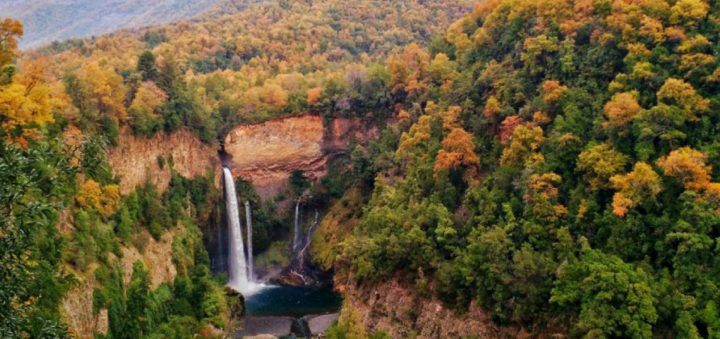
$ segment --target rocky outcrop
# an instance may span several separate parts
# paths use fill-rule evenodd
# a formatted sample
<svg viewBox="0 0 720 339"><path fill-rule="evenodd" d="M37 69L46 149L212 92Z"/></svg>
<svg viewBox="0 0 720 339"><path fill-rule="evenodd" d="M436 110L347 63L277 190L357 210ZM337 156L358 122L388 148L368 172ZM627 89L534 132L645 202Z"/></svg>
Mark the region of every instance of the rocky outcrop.
<svg viewBox="0 0 720 339"><path fill-rule="evenodd" d="M125 130L121 135L118 146L108 150L108 158L114 174L120 179L121 194L129 194L138 186L148 181L154 184L161 193L167 188L171 178L171 168L183 176L190 177L205 175L210 171L216 173L216 183L219 183L219 174L220 164L216 147L203 143L189 131L180 131L169 134L160 133L151 138L137 137ZM160 284L172 282L177 274L177 268L173 262L172 249L173 238L184 228L174 228L164 233L159 241L154 240L146 230L142 230L138 237L145 240L141 251L134 246L121 248L122 256L119 260L125 284L129 283L132 273L134 261L142 261L149 273L151 289L157 288ZM94 314L93 309L93 291L96 286L94 278L94 269L90 268L87 272L78 273L79 283L68 292L62 303L62 310L70 331L75 336L81 338L92 338L94 333L106 333L108 325L107 310L103 309ZM74 230L72 216L66 209L60 212L58 230L64 234L71 234ZM69 129L64 138L71 144L77 144L81 141L78 129Z"/></svg>
<svg viewBox="0 0 720 339"><path fill-rule="evenodd" d="M309 331L313 335L320 335L324 334L327 330L339 317L339 313L333 313L329 314L315 316L307 316L302 318L307 322Z"/></svg>
<svg viewBox="0 0 720 339"><path fill-rule="evenodd" d="M158 187L161 192L167 188L171 178L171 167L182 176L190 178L205 175L212 170L215 174L217 183L219 184L219 172L220 162L218 158L216 147L203 143L189 131L181 130L170 134L160 133L151 138L133 136L128 130L122 133L117 147L112 148L108 152L109 161L114 174L120 179L120 189L122 194L127 194L133 191L135 187L149 181Z"/></svg>
<svg viewBox="0 0 720 339"><path fill-rule="evenodd" d="M70 333L73 337L82 338L93 338L93 333L106 334L108 327L108 311L104 309L94 315L93 308L93 291L95 284L94 275L78 284L68 292L62 302L62 310Z"/></svg>
<svg viewBox="0 0 720 339"><path fill-rule="evenodd" d="M177 274L176 268L172 260L172 243L178 229L173 229L164 233L159 241L154 240L144 229L141 236L148 240L141 254L135 247L122 247L121 250L123 255L119 262L123 272L124 284L128 285L132 274L134 261L142 261L149 273L150 285L153 290L161 284L172 282ZM62 308L70 333L79 338L93 338L93 333L103 334L107 333L108 325L108 314L107 309L100 309L96 315L93 311L93 292L95 287L94 270L91 270L79 277L81 281L67 293L62 303Z"/></svg>
<svg viewBox="0 0 720 339"><path fill-rule="evenodd" d="M459 314L452 310L445 307L439 300L432 298L428 299L420 297L414 289L403 286L396 278L370 287L360 287L356 285L345 286L343 306L340 317L340 322L348 323L352 326L359 326L370 334L381 330L393 338L417 337L422 338L458 338L467 337L490 338L516 338L529 336L521 329L510 327L501 327L493 323L489 313L473 302L466 313Z"/></svg>
<svg viewBox="0 0 720 339"><path fill-rule="evenodd" d="M172 259L172 243L178 229L171 229L164 233L159 241L154 240L146 230L142 230L142 237L149 240L141 253L136 247L122 247L122 255L120 262L123 272L124 284L129 284L132 275L133 265L136 261L141 261L149 273L150 283L151 289L156 289L160 284L174 281L177 274L177 270Z"/></svg>
<svg viewBox="0 0 720 339"><path fill-rule="evenodd" d="M295 321L295 318L287 316L249 316L244 318L242 328L232 335L236 338L243 338L257 336L268 337L266 336L279 337L285 337L292 334L292 326Z"/></svg>
<svg viewBox="0 0 720 339"><path fill-rule="evenodd" d="M264 198L269 198L282 191L286 184L291 173L295 170L300 170L311 179L317 179L325 174L329 157L347 150L350 140L355 138L361 141L371 138L377 133L375 129L363 129L359 120L336 119L327 127L320 116L306 115L272 120L259 124L238 126L229 132L224 141L224 150L229 156L228 163L232 168L233 175L252 182L258 193Z"/></svg>

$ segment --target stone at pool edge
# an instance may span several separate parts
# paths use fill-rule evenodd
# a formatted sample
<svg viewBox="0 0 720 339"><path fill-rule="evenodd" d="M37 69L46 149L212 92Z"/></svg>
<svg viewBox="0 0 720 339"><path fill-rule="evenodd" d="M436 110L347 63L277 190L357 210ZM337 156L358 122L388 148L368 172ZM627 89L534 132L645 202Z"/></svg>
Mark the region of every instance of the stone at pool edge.
<svg viewBox="0 0 720 339"><path fill-rule="evenodd" d="M331 314L317 315L308 315L301 318L305 320L312 335L316 335L325 333L328 328L339 318L339 313L329 313Z"/></svg>
<svg viewBox="0 0 720 339"><path fill-rule="evenodd" d="M291 330L292 324L296 318L284 316L246 316L244 320L243 328L234 333L233 337L238 338L250 338L262 335L269 335L271 336L266 338L279 337L284 337L292 334Z"/></svg>
<svg viewBox="0 0 720 339"><path fill-rule="evenodd" d="M245 313L245 300L244 296L240 293L227 286L225 288L225 294L229 297L231 301L230 306L230 318L234 320L241 320Z"/></svg>

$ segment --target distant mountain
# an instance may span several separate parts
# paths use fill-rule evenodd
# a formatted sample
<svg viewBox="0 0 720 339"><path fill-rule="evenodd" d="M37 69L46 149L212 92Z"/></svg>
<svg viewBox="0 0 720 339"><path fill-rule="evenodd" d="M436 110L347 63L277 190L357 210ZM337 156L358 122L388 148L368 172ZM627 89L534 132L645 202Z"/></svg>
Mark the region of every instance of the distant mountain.
<svg viewBox="0 0 720 339"><path fill-rule="evenodd" d="M98 35L123 28L130 28L170 22L185 18L190 18L211 8L223 0L156 0L152 1L142 0L0 0L0 17L11 17L21 20L25 26L25 35L21 42L22 48L38 47L53 41ZM237 3L244 2L235 0L230 2Z"/></svg>

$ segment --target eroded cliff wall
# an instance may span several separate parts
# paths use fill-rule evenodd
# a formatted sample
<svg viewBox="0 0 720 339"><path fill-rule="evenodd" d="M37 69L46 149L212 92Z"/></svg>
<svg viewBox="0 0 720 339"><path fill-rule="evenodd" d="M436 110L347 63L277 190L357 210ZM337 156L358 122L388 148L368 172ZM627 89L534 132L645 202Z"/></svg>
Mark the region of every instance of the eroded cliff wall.
<svg viewBox="0 0 720 339"><path fill-rule="evenodd" d="M216 146L203 143L189 131L180 131L169 134L159 133L151 138L138 137L128 133L122 133L118 146L108 150L109 161L114 174L120 179L120 185L121 193L125 195L133 191L136 186L144 184L147 179L162 192L167 188L171 178L170 162L172 162L172 167L182 176L190 178L204 175L211 171L215 174L217 183L219 183L219 174L220 164ZM159 158L164 159L164 166L160 166Z"/></svg>
<svg viewBox="0 0 720 339"><path fill-rule="evenodd" d="M310 179L317 179L326 173L328 160L332 155L345 152L353 138L362 141L374 137L377 133L374 128L363 128L358 120L336 119L326 126L321 117L312 115L300 116L277 119L254 125L240 125L230 131L224 141L224 149L230 157L228 162L232 169L233 175L251 181L262 198L269 198L280 192L287 185L288 179L293 171L300 170Z"/></svg>
<svg viewBox="0 0 720 339"><path fill-rule="evenodd" d="M189 131L181 131L169 134L160 133L151 138L137 137L126 131L121 134L118 146L108 150L108 158L114 174L120 179L119 185L123 196L133 192L136 186L141 185L148 181L156 185L160 192L165 192L171 179L171 167L182 176L189 178L206 175L209 171L215 174L217 184L219 181L220 163L217 152L217 147L203 143ZM147 240L141 252L134 246L121 246L122 256L119 261L122 270L125 283L129 283L132 272L132 266L135 261L142 261L150 275L151 288L157 288L160 284L173 282L178 270L173 262L172 245L174 237L185 230L181 226L164 232L160 240L154 240L144 228L139 236ZM68 292L62 304L62 311L67 322L70 332L78 338L92 338L94 333L106 333L108 326L107 310L101 309L96 315L93 311L93 291L96 286L93 267L87 272L78 275L79 283ZM73 219L66 213L62 213L62 221L58 227L63 232L73 232ZM160 166L159 158L163 159L164 165Z"/></svg>
<svg viewBox="0 0 720 339"><path fill-rule="evenodd" d="M461 314L444 306L439 300L420 296L415 289L404 285L396 279L390 280L370 286L362 287L356 284L342 285L343 289L344 302L339 322L349 324L348 328L354 328L355 334L361 337L381 331L393 338L525 338L533 337L523 328L497 326L491 319L490 312L482 309L476 302L472 302L467 312ZM543 334L540 338L547 338L552 336Z"/></svg>

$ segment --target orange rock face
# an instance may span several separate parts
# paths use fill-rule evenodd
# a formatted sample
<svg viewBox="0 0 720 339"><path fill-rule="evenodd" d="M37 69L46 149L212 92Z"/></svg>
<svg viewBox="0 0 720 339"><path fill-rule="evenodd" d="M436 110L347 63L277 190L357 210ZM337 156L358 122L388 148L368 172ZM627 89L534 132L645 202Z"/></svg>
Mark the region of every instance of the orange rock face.
<svg viewBox="0 0 720 339"><path fill-rule="evenodd" d="M136 137L127 132L122 134L118 146L108 151L109 161L115 175L120 178L120 189L122 194L129 194L139 185L143 185L147 179L158 187L158 191L163 192L167 187L171 178L169 160L172 156L173 168L181 175L189 178L205 175L210 171L214 172L218 184L220 163L215 146L204 144L189 131L179 131L170 134L160 133L151 138ZM165 163L162 169L158 160L161 156Z"/></svg>
<svg viewBox="0 0 720 339"><path fill-rule="evenodd" d="M327 161L332 155L347 151L349 141L353 136L360 140L365 140L372 136L372 132L363 131L358 122L345 119L335 119L327 129L320 116L306 115L273 120L253 125L242 125L231 130L225 139L224 149L231 158L229 162L234 176L240 177L253 183L258 193L264 198L271 197L283 190L291 173L295 170L300 170L311 179L317 179L326 173Z"/></svg>

